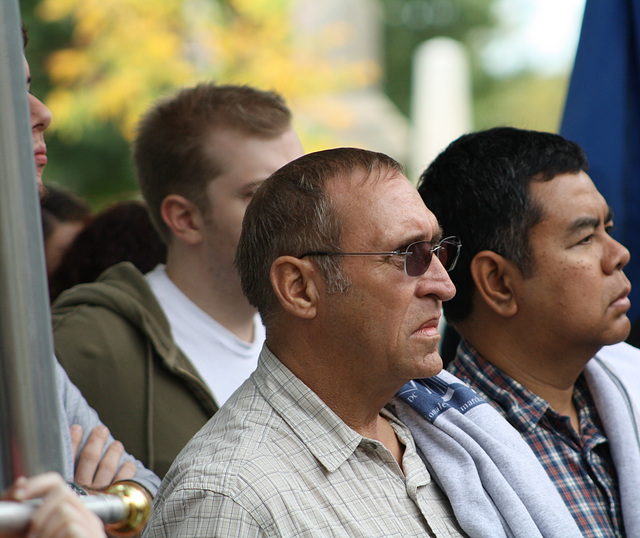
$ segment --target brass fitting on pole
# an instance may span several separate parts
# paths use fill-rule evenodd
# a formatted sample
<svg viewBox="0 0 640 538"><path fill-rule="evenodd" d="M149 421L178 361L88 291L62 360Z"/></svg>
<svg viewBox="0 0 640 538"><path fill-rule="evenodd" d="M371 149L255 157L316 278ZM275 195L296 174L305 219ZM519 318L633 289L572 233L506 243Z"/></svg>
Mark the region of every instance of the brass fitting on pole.
<svg viewBox="0 0 640 538"><path fill-rule="evenodd" d="M118 496L122 500L126 507L128 512L126 518L121 521L105 526L109 533L121 536L132 536L142 531L149 518L151 510L152 498L148 491L138 483L131 481L120 481L113 484L106 489L104 493Z"/></svg>

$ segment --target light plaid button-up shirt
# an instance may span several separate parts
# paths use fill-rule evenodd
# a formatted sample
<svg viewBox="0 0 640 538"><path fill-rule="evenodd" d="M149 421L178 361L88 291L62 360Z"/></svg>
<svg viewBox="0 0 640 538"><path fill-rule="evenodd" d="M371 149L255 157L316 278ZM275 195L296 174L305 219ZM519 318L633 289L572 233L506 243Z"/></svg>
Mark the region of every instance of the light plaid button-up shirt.
<svg viewBox="0 0 640 538"><path fill-rule="evenodd" d="M155 502L153 515L145 536L218 537L357 537L462 536L449 503L441 490L432 480L417 452L410 431L386 410L381 411L389 420L405 448L402 471L392 455L381 443L363 437L351 429L313 392L288 370L265 346L261 354L257 370L189 443L177 458L164 480Z"/></svg>

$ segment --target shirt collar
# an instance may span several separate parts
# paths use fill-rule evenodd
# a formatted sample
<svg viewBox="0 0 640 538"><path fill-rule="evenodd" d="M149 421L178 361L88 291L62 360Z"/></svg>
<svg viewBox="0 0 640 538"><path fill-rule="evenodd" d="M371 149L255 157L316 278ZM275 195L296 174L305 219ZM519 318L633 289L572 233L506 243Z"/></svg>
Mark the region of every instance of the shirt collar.
<svg viewBox="0 0 640 538"><path fill-rule="evenodd" d="M522 429L533 430L549 408L548 402L538 396L510 377L481 356L464 338L459 344L456 356L451 365L450 372L468 382L490 402L494 402L513 424L518 423Z"/></svg>
<svg viewBox="0 0 640 538"><path fill-rule="evenodd" d="M308 387L287 368L268 348L265 343L260 355L257 369L252 377L258 391L289 426L322 465L330 472L335 471L351 456L363 439L361 435L350 428Z"/></svg>

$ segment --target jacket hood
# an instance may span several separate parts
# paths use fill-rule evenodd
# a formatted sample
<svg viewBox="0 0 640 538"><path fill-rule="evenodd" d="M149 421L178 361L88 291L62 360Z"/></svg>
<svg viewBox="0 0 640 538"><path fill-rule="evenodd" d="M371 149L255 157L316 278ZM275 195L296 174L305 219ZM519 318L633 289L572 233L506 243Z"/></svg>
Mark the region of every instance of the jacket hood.
<svg viewBox="0 0 640 538"><path fill-rule="evenodd" d="M52 307L56 314L63 314L67 311L84 305L97 306L108 309L124 318L147 335L156 352L170 365L176 366L181 354L171 337L170 325L161 307L142 273L131 262L123 262L106 269L95 282L77 285L61 294Z"/></svg>

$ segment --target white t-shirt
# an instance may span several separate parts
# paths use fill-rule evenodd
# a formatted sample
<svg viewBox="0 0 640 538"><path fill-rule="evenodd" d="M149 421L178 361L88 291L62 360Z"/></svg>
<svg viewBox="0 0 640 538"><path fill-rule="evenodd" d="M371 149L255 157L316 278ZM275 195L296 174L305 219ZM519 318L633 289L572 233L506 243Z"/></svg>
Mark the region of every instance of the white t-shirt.
<svg viewBox="0 0 640 538"><path fill-rule="evenodd" d="M254 341L250 343L242 340L221 325L192 302L168 277L165 265L161 264L144 276L164 311L170 325L174 341L184 354L192 363L211 390L218 405L222 406L231 395L249 376L256 368L258 359L265 337L264 327L258 314L254 317Z"/></svg>

